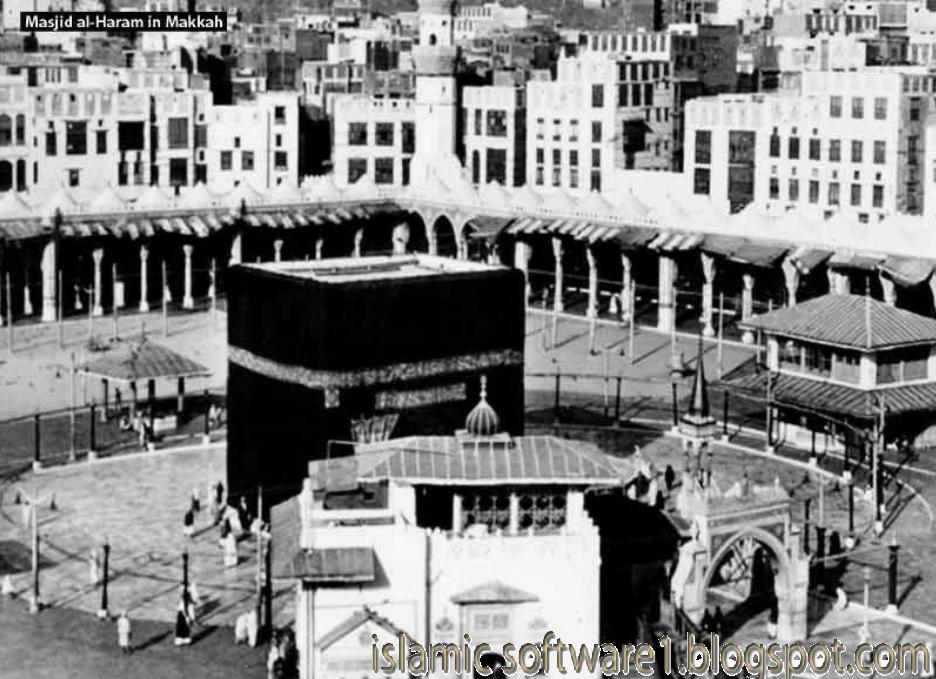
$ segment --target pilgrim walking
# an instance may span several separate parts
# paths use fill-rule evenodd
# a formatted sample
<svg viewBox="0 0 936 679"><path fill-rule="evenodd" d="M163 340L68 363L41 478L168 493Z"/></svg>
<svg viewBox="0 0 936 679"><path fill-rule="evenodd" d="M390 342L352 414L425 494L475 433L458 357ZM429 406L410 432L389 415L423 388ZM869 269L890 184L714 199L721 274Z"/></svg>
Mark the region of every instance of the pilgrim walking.
<svg viewBox="0 0 936 679"><path fill-rule="evenodd" d="M128 655L132 652L131 643L131 624L125 611L122 611L117 620L117 626L118 644L123 654Z"/></svg>

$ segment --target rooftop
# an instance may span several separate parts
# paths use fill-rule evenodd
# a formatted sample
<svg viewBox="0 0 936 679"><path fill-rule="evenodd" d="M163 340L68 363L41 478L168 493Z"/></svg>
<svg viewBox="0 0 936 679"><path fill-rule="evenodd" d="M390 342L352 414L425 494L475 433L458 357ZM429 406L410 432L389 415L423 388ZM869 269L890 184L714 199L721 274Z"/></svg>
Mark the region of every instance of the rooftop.
<svg viewBox="0 0 936 679"><path fill-rule="evenodd" d="M580 486L595 485L616 485L635 475L631 461L603 454L594 444L545 436L508 437L412 436L383 442L356 446L354 457L310 461L309 474L320 488L325 478L336 473L331 467L352 464L354 469L344 471L359 481L390 480L436 485L563 484Z"/></svg>
<svg viewBox="0 0 936 679"><path fill-rule="evenodd" d="M868 351L930 343L936 343L936 319L925 317L865 296L828 294L796 305L753 317L740 325L746 328L759 329L769 334L811 341L815 343Z"/></svg>
<svg viewBox="0 0 936 679"><path fill-rule="evenodd" d="M445 257L421 254L380 256L338 258L325 260L251 264L246 266L282 275L337 284L353 282L438 276L446 274L490 271L496 267L471 261L457 260Z"/></svg>

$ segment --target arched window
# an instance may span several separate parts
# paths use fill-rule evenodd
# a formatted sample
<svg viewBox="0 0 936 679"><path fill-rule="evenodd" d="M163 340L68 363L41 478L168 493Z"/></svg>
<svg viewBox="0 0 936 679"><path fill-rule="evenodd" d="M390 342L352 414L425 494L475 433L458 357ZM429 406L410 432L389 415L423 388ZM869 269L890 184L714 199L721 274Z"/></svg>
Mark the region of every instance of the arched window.
<svg viewBox="0 0 936 679"><path fill-rule="evenodd" d="M26 191L27 187L27 168L26 161L22 159L18 159L16 165L16 191Z"/></svg>
<svg viewBox="0 0 936 679"><path fill-rule="evenodd" d="M25 116L19 113L16 117L16 123L15 134L16 144L21 146L25 144Z"/></svg>
<svg viewBox="0 0 936 679"><path fill-rule="evenodd" d="M9 146L12 142L12 121L9 115L4 114L0 114L0 146Z"/></svg>
<svg viewBox="0 0 936 679"><path fill-rule="evenodd" d="M12 174L13 172L13 168L10 162L6 161L0 161L0 192L7 191L12 188L13 180Z"/></svg>

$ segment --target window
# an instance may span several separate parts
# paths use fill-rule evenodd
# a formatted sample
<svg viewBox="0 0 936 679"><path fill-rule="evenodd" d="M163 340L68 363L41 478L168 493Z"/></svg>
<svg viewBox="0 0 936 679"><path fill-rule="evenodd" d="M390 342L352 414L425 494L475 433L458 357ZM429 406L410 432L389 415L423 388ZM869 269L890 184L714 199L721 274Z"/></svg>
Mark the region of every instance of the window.
<svg viewBox="0 0 936 679"><path fill-rule="evenodd" d="M25 116L19 113L16 117L15 131L16 137L16 145L25 145Z"/></svg>
<svg viewBox="0 0 936 679"><path fill-rule="evenodd" d="M862 119L864 114L864 99L861 97L854 97L851 101L851 117L854 119Z"/></svg>
<svg viewBox="0 0 936 679"><path fill-rule="evenodd" d="M851 145L851 163L862 163L863 147L862 141L858 140L852 140Z"/></svg>
<svg viewBox="0 0 936 679"><path fill-rule="evenodd" d="M573 166L570 170L569 184L571 188L578 188L579 181L578 178L578 168Z"/></svg>
<svg viewBox="0 0 936 679"><path fill-rule="evenodd" d="M694 177L693 190L695 194L701 194L708 195L710 192L710 170L707 168L696 168L694 171Z"/></svg>
<svg viewBox="0 0 936 679"><path fill-rule="evenodd" d="M80 170L76 169L68 169L68 183L69 187L75 187L79 186L80 178Z"/></svg>
<svg viewBox="0 0 936 679"><path fill-rule="evenodd" d="M810 160L820 160L821 156L820 149L821 147L820 140L815 138L809 139L809 147L808 152Z"/></svg>
<svg viewBox="0 0 936 679"><path fill-rule="evenodd" d="M837 95L833 95L830 99L830 117L835 118L842 118L842 106L843 104L842 97Z"/></svg>
<svg viewBox="0 0 936 679"><path fill-rule="evenodd" d="M541 187L544 183L544 166L537 166L535 174L535 184Z"/></svg>
<svg viewBox="0 0 936 679"><path fill-rule="evenodd" d="M578 167L578 150L569 150L569 163L571 167Z"/></svg>
<svg viewBox="0 0 936 679"><path fill-rule="evenodd" d="M591 129L592 131L591 135L593 143L597 143L601 142L602 138L602 125L600 121L593 121L591 125Z"/></svg>
<svg viewBox="0 0 936 679"><path fill-rule="evenodd" d="M544 157L544 148L536 148L535 151L536 164L542 164L545 162Z"/></svg>
<svg viewBox="0 0 936 679"><path fill-rule="evenodd" d="M799 181L792 178L788 180L788 199L791 201L798 201L799 195Z"/></svg>
<svg viewBox="0 0 936 679"><path fill-rule="evenodd" d="M274 154L274 169L278 171L284 171L288 169L288 156L287 152L283 151L276 151Z"/></svg>
<svg viewBox="0 0 936 679"><path fill-rule="evenodd" d="M45 135L46 156L55 156L57 153L57 142L56 133L53 131L48 131Z"/></svg>
<svg viewBox="0 0 936 679"><path fill-rule="evenodd" d="M144 150L144 122L118 122L118 149L121 151Z"/></svg>
<svg viewBox="0 0 936 679"><path fill-rule="evenodd" d="M881 185L874 185L872 188L872 206L876 208L883 208L883 201L884 197L883 192L884 187Z"/></svg>
<svg viewBox="0 0 936 679"><path fill-rule="evenodd" d="M480 155L479 151L475 150L472 153L472 161L471 165L472 177L472 183L479 184L481 180L481 176Z"/></svg>
<svg viewBox="0 0 936 679"><path fill-rule="evenodd" d="M486 173L487 181L496 181L502 185L506 185L507 171L507 154L506 149L492 149L490 148L486 150Z"/></svg>
<svg viewBox="0 0 936 679"><path fill-rule="evenodd" d="M592 170L590 178L590 190L600 192L601 188L601 178L599 170Z"/></svg>
<svg viewBox="0 0 936 679"><path fill-rule="evenodd" d="M592 106L594 108L602 108L604 105L604 88L602 84L592 84L591 100Z"/></svg>
<svg viewBox="0 0 936 679"><path fill-rule="evenodd" d="M483 133L483 113L481 109L475 109L474 114L474 134L477 136L481 136Z"/></svg>
<svg viewBox="0 0 936 679"><path fill-rule="evenodd" d="M909 100L909 121L920 121L921 99L918 97L914 97Z"/></svg>
<svg viewBox="0 0 936 679"><path fill-rule="evenodd" d="M779 199L779 179L776 177L769 177L769 195L770 199Z"/></svg>
<svg viewBox="0 0 936 679"><path fill-rule="evenodd" d="M791 136L788 141L788 155L789 159L799 159L799 138L795 136Z"/></svg>
<svg viewBox="0 0 936 679"><path fill-rule="evenodd" d="M839 162L841 159L841 141L837 139L833 139L829 141L829 161L835 162Z"/></svg>
<svg viewBox="0 0 936 679"><path fill-rule="evenodd" d="M241 138L237 135L234 139L234 145L235 149L240 149L241 145Z"/></svg>
<svg viewBox="0 0 936 679"><path fill-rule="evenodd" d="M622 108L628 106L628 92L629 88L627 84L618 84L618 100L617 105Z"/></svg>
<svg viewBox="0 0 936 679"><path fill-rule="evenodd" d="M241 156L242 161L241 166L242 171L250 171L254 170L254 155L252 151L242 151Z"/></svg>
<svg viewBox="0 0 936 679"><path fill-rule="evenodd" d="M401 183L405 186L409 185L410 179L410 158L403 158L401 162Z"/></svg>
<svg viewBox="0 0 936 679"><path fill-rule="evenodd" d="M103 154L107 153L107 130L96 130L96 152L99 154Z"/></svg>
<svg viewBox="0 0 936 679"><path fill-rule="evenodd" d="M798 372L801 368L801 348L797 343L792 340L781 341L778 344L778 358L781 369L784 368L791 369Z"/></svg>
<svg viewBox="0 0 936 679"><path fill-rule="evenodd" d="M362 146L367 144L367 123L349 123L348 134L348 144L355 146Z"/></svg>
<svg viewBox="0 0 936 679"><path fill-rule="evenodd" d="M857 352L839 351L835 351L832 356L833 357L832 368L832 378L839 381L854 383L860 382L860 356Z"/></svg>
<svg viewBox="0 0 936 679"><path fill-rule="evenodd" d="M374 183L377 184L393 184L393 177L394 163L393 158L375 158Z"/></svg>
<svg viewBox="0 0 936 679"><path fill-rule="evenodd" d="M87 123L84 121L66 121L66 155L83 155L87 153Z"/></svg>
<svg viewBox="0 0 936 679"><path fill-rule="evenodd" d="M593 148L591 154L591 164L592 168L601 168L601 150L598 148Z"/></svg>
<svg viewBox="0 0 936 679"><path fill-rule="evenodd" d="M415 149L415 123L411 122L403 122L401 125L401 131L402 153L414 153Z"/></svg>
<svg viewBox="0 0 936 679"><path fill-rule="evenodd" d="M274 124L286 124L286 110L285 106L274 106Z"/></svg>
<svg viewBox="0 0 936 679"><path fill-rule="evenodd" d="M874 100L874 118L877 120L886 120L887 104L887 98L883 97L876 97Z"/></svg>
<svg viewBox="0 0 936 679"><path fill-rule="evenodd" d="M394 140L394 127L393 123L376 123L375 130L375 142L377 146L393 146Z"/></svg>
<svg viewBox="0 0 936 679"><path fill-rule="evenodd" d="M861 184L852 184L850 188L850 206L861 206Z"/></svg>
<svg viewBox="0 0 936 679"><path fill-rule="evenodd" d="M695 134L695 162L698 164L709 164L711 161L711 131L705 130L697 130Z"/></svg>
<svg viewBox="0 0 936 679"><path fill-rule="evenodd" d="M0 160L0 191L7 191L11 189L13 185L13 165L9 162L4 160Z"/></svg>
<svg viewBox="0 0 936 679"><path fill-rule="evenodd" d="M183 186L187 184L187 171L188 163L186 159L182 158L170 158L169 173L169 182L171 186ZM135 173L139 175L141 173Z"/></svg>
<svg viewBox="0 0 936 679"><path fill-rule="evenodd" d="M505 110L488 110L486 114L486 128L487 136L500 137L507 137L506 120L507 115Z"/></svg>
<svg viewBox="0 0 936 679"><path fill-rule="evenodd" d="M830 377L831 373L831 350L824 347L813 345L805 345L805 356L804 367L807 372L826 377Z"/></svg>
<svg viewBox="0 0 936 679"><path fill-rule="evenodd" d="M168 145L170 149L184 149L188 147L188 118L169 118L168 135L169 133Z"/></svg>
<svg viewBox="0 0 936 679"><path fill-rule="evenodd" d="M929 348L913 348L877 353L877 384L884 384L905 381L924 379L928 376L927 366L929 355Z"/></svg>
<svg viewBox="0 0 936 679"><path fill-rule="evenodd" d="M646 83L644 86L644 106L649 107L653 106L653 83Z"/></svg>
<svg viewBox="0 0 936 679"><path fill-rule="evenodd" d="M840 187L838 182L830 182L828 186L828 204L836 206L840 204L840 200L839 191Z"/></svg>
<svg viewBox="0 0 936 679"><path fill-rule="evenodd" d="M232 164L233 151L220 151L220 164L221 170L232 170Z"/></svg>
<svg viewBox="0 0 936 679"><path fill-rule="evenodd" d="M367 159L363 158L351 158L348 162L348 184L354 184L359 179L367 173Z"/></svg>
<svg viewBox="0 0 936 679"><path fill-rule="evenodd" d="M207 148L207 125L196 125L194 129L195 131L195 137L194 144L196 148ZM280 140L280 135L277 135L277 146L281 145Z"/></svg>

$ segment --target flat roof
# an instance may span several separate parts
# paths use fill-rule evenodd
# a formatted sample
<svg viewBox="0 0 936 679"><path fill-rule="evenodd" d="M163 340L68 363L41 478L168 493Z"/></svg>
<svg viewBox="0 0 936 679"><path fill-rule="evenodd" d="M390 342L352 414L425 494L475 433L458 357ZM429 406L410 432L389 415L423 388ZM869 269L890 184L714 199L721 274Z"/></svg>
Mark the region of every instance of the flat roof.
<svg viewBox="0 0 936 679"><path fill-rule="evenodd" d="M504 268L496 266L475 262L425 254L406 254L408 255L334 258L320 260L246 264L248 267L297 278L310 279L325 283L342 283L372 280L381 280L424 277L463 273L492 271Z"/></svg>

